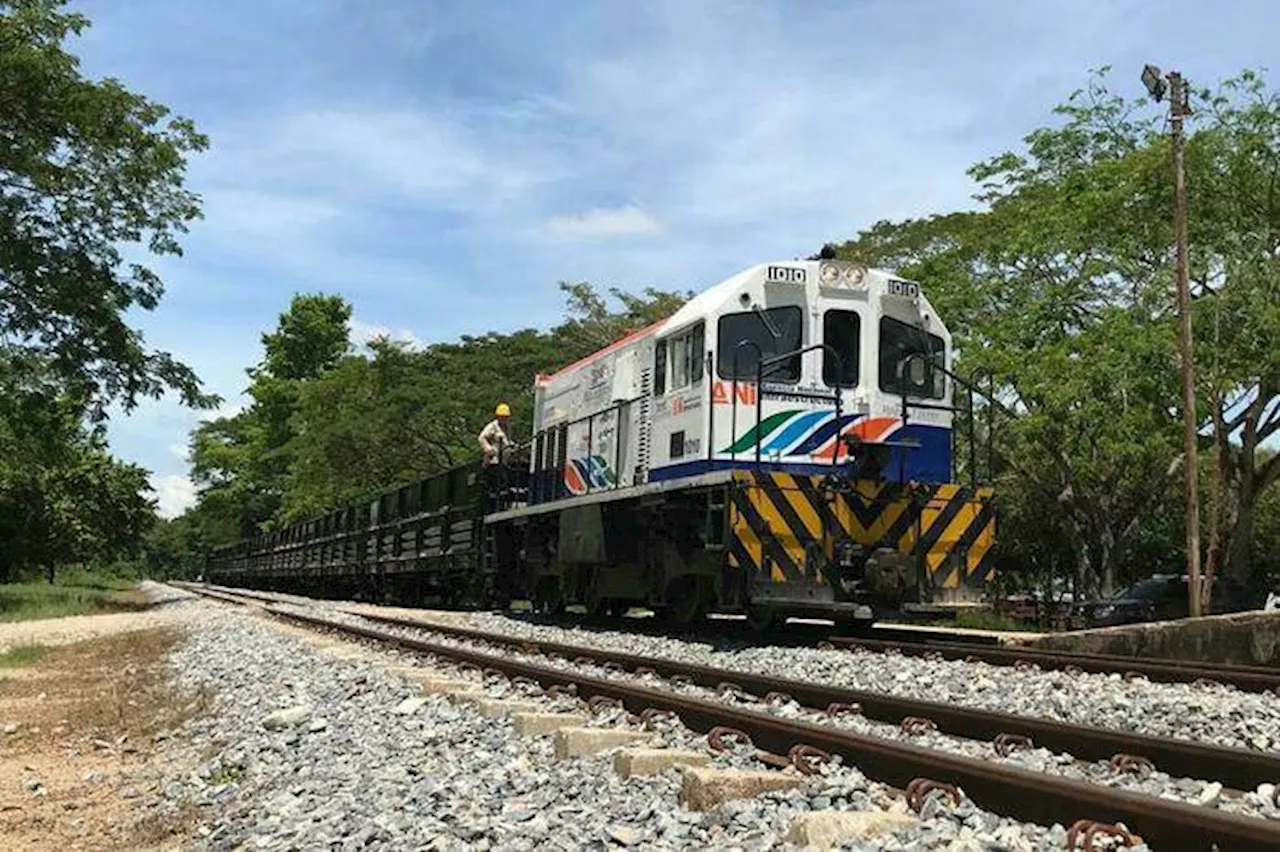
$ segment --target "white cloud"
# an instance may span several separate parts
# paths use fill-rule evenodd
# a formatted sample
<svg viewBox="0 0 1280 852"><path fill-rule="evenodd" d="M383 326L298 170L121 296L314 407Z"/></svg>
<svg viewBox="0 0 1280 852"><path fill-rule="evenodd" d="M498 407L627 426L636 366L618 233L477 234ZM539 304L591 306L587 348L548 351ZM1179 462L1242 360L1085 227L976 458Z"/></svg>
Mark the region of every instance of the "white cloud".
<svg viewBox="0 0 1280 852"><path fill-rule="evenodd" d="M557 216L546 221L543 226L544 231L555 236L590 238L602 238L655 233L661 230L661 223L648 213L633 204L617 208L597 208L577 214Z"/></svg>
<svg viewBox="0 0 1280 852"><path fill-rule="evenodd" d="M404 343L412 347L418 347L422 345L422 341L408 329L393 329L387 326L365 322L357 318L353 317L348 321L351 343L358 348L366 346L377 338L387 338L393 341Z"/></svg>
<svg viewBox="0 0 1280 852"><path fill-rule="evenodd" d="M217 132L221 150L217 160L201 168L200 177L227 194L227 201L247 201L259 210L244 213L251 223L255 218L299 220L315 225L338 215L349 218L364 212L363 207L405 203L422 208L488 215L520 202L534 188L553 180L568 167L536 144L513 144L513 138L530 119L527 110L481 110L460 102L446 102L412 107L311 109L265 120L236 124Z"/></svg>
<svg viewBox="0 0 1280 852"><path fill-rule="evenodd" d="M158 514L165 519L179 516L195 504L197 497L196 487L190 479L182 475L172 474L161 476L151 476L151 490L158 504Z"/></svg>
<svg viewBox="0 0 1280 852"><path fill-rule="evenodd" d="M188 460L189 456L189 446L184 443L172 443L167 448L170 455L179 460L184 462Z"/></svg>
<svg viewBox="0 0 1280 852"><path fill-rule="evenodd" d="M253 240L276 246L281 242L302 238L341 220L342 210L335 204L301 195L277 193L242 187L220 187L204 192L204 212L207 224L200 227L215 237L252 245Z"/></svg>

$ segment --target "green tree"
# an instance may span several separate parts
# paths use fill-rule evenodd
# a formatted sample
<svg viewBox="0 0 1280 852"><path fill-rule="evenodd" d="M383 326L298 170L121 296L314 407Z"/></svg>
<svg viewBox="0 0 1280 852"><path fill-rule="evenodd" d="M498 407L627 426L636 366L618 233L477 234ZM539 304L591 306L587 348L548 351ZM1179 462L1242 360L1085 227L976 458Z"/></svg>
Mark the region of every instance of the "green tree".
<svg viewBox="0 0 1280 852"><path fill-rule="evenodd" d="M86 428L82 407L57 394L55 380L39 386L31 376L0 372L0 494L0 582L8 582L20 574L41 571L51 580L57 567L73 563L107 563L134 555L154 519L154 504L142 494L148 488L146 470L110 457L101 428Z"/></svg>
<svg viewBox="0 0 1280 852"><path fill-rule="evenodd" d="M1246 73L1226 83L1219 92L1199 92L1199 129L1192 141L1196 230L1193 234L1194 284L1198 295L1195 313L1196 357L1201 376L1200 389L1216 439L1210 452L1221 473L1221 487L1211 490L1207 507L1211 532L1221 527L1221 562L1236 581L1247 581L1249 569L1267 557L1255 547L1254 527L1259 507L1280 480L1280 456L1265 451L1265 444L1280 432L1280 354L1274 342L1280 338L1280 202L1274 190L1280 178L1280 97L1268 90L1258 74ZM1209 566L1220 560L1211 550Z"/></svg>
<svg viewBox="0 0 1280 852"><path fill-rule="evenodd" d="M1069 544L1078 582L1112 588L1120 560L1141 541L1154 519L1177 510L1178 431L1177 362L1173 351L1170 154L1160 114L1147 105L1112 94L1101 73L1057 110L1062 123L1029 134L1024 152L1003 154L973 167L982 209L899 223L881 222L838 249L843 256L895 268L922 281L956 336L963 371L983 367L999 376L999 397L1012 413L999 436L1002 484L1022 501L1008 511L1051 529ZM1277 355L1268 341L1280 337L1276 244L1280 224L1271 191L1280 157L1275 131L1280 111L1257 77L1248 74L1213 93L1201 92L1202 109L1188 147L1193 275L1196 285L1197 360L1203 365L1200 419L1208 425L1217 406L1224 424L1223 452L1232 508L1224 511L1230 570L1247 575L1252 506L1280 472L1257 453L1260 442L1279 428ZM1035 542L1026 538L1005 543L1032 553Z"/></svg>
<svg viewBox="0 0 1280 852"><path fill-rule="evenodd" d="M369 356L354 354L302 389L292 426L295 437L287 449L291 466L281 522L291 523L422 477L476 456L476 435L492 415L496 403L505 401L513 406L513 432L518 439L529 434L532 420L532 387L535 374L567 365L635 330L675 312L684 301L684 294L648 289L641 297L612 290L612 300L585 283L560 285L567 298L566 321L549 332L526 329L507 334L492 333L429 345L416 351L389 341L376 341Z"/></svg>
<svg viewBox="0 0 1280 852"><path fill-rule="evenodd" d="M536 373L556 363L565 351L553 336L529 329L509 334L465 337L458 343L433 344L415 352L387 340L372 344L372 357L352 356L302 392L294 425L297 436L289 448L293 462L283 518L287 524L473 458L477 451L476 435L493 414L495 404L503 400L513 405L513 432L518 436L528 433L532 401L529 391Z"/></svg>
<svg viewBox="0 0 1280 852"><path fill-rule="evenodd" d="M201 512L208 532L215 534L215 543L224 543L257 533L276 524L287 486L292 457L291 445L295 435L293 420L303 389L337 364L349 347L347 326L352 309L341 297L319 294L295 295L288 310L280 315L276 330L261 336L265 354L259 364L248 369L250 405L240 413L201 424L192 435L192 478L200 489Z"/></svg>
<svg viewBox="0 0 1280 852"><path fill-rule="evenodd" d="M204 562L206 548L197 512L189 512L176 518L159 520L146 537L139 561L143 575L157 580L194 579L201 572Z"/></svg>
<svg viewBox="0 0 1280 852"><path fill-rule="evenodd" d="M0 348L15 362L40 360L60 381L67 392L86 402L88 415L101 419L109 402L118 402L129 410L141 396L155 397L172 388L189 404L210 403L193 372L164 352L148 351L140 333L125 321L129 309L153 310L163 292L162 280L142 260L144 254L180 254L179 237L200 213L198 196L182 187L187 155L206 148L206 140L187 119L172 116L166 107L128 90L115 80L92 81L81 76L78 60L64 49L64 41L82 32L89 22L81 15L64 13L62 0L0 0L0 329Z"/></svg>
<svg viewBox="0 0 1280 852"><path fill-rule="evenodd" d="M626 335L672 315L693 296L692 292L667 291L650 288L644 289L641 295L632 294L615 287L609 288L606 295L600 294L589 282L560 282L559 288L567 297L566 321L556 329L556 335L565 343L584 356L604 347ZM618 307L610 307L610 298Z"/></svg>
<svg viewBox="0 0 1280 852"><path fill-rule="evenodd" d="M110 404L129 410L141 399L173 391L188 405L210 405L217 399L202 392L196 374L167 353L149 350L141 334L127 322L129 311L154 309L163 293L163 282L149 265L149 257L180 254L179 238L199 215L199 197L183 187L187 157L208 144L191 123L113 80L88 80L64 45L89 26L83 15L66 13L62 0L0 0L0 582L37 569L51 577L61 564L109 562L135 554L155 516L143 470L110 457L101 426Z"/></svg>

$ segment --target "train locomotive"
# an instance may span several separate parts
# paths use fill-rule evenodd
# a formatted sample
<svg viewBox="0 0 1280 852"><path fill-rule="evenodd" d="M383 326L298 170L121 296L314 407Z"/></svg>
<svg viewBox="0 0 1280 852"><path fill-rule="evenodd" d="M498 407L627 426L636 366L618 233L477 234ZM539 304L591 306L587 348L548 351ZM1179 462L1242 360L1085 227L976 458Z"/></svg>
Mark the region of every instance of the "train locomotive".
<svg viewBox="0 0 1280 852"><path fill-rule="evenodd" d="M215 551L207 562L206 579L223 584L320 595L497 608L519 599L549 613L577 604L598 615L640 606L684 624L713 612L742 614L762 630L794 616L861 624L908 601L949 602L977 599L993 576L996 513L993 490L975 481L956 483L956 401L974 389L953 372L951 336L917 282L832 258L755 265L698 294L673 315L554 373L535 377L533 434L527 443L496 465L467 464L306 522ZM970 418L970 453L977 454Z"/></svg>

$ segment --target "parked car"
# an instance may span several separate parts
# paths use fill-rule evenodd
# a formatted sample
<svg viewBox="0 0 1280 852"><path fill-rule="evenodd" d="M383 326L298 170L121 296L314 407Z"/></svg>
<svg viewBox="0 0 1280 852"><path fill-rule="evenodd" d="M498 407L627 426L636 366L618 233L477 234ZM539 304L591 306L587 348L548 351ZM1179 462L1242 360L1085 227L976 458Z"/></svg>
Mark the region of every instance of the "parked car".
<svg viewBox="0 0 1280 852"><path fill-rule="evenodd" d="M1082 601L1071 606L1071 620L1072 627L1100 627L1187 617L1189 608L1186 576L1158 574L1136 582L1117 592L1111 598Z"/></svg>
<svg viewBox="0 0 1280 852"><path fill-rule="evenodd" d="M1186 575L1157 574L1136 582L1106 599L1085 601L1072 605L1070 623L1072 627L1097 627L1182 618L1189 616L1188 584ZM1264 608L1267 604L1265 594L1255 592L1218 578L1214 583L1209 604L1208 615Z"/></svg>

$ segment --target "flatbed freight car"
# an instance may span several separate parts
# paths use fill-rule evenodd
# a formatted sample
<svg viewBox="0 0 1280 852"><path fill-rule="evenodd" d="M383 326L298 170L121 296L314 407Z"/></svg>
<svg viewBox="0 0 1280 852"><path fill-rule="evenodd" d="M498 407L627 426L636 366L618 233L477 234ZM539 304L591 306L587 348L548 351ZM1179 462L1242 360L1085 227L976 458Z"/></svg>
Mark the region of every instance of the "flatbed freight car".
<svg viewBox="0 0 1280 852"><path fill-rule="evenodd" d="M995 494L976 480L975 388L953 372L951 336L916 281L830 259L758 264L706 290L674 314L552 374L535 377L534 432L520 454L491 467L464 465L330 514L214 552L206 574L217 583L326 595L492 607L525 598L547 612L578 603L594 613L619 612L637 604L684 623L712 611L742 613L762 629L789 616L815 616L856 623L905 601L960 601L978 598L991 579L995 538ZM961 398L968 398L969 483L956 483L953 421Z"/></svg>

